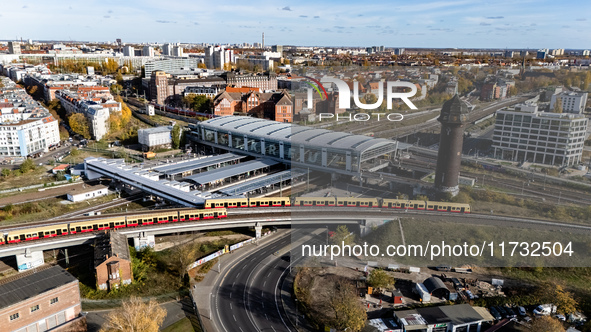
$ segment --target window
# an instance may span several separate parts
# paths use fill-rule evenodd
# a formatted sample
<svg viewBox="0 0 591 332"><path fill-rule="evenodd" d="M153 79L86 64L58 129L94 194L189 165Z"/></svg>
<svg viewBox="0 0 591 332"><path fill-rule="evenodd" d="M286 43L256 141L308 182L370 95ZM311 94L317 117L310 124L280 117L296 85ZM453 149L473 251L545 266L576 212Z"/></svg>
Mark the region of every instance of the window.
<svg viewBox="0 0 591 332"><path fill-rule="evenodd" d="M58 302L59 301L58 297L54 297L56 298L52 298L50 301L50 304L54 304Z"/></svg>
<svg viewBox="0 0 591 332"><path fill-rule="evenodd" d="M19 313L15 313L15 314L10 315L10 321L17 319L20 317Z"/></svg>
<svg viewBox="0 0 591 332"><path fill-rule="evenodd" d="M35 312L35 311L39 310L39 305L34 305L36 306L33 306L30 308L31 312Z"/></svg>

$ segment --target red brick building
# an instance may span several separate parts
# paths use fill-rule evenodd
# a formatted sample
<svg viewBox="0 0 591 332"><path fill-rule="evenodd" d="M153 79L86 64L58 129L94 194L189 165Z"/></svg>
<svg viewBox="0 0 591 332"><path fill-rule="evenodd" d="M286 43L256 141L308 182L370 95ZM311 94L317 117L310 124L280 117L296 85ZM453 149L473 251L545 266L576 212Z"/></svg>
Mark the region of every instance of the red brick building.
<svg viewBox="0 0 591 332"><path fill-rule="evenodd" d="M0 315L2 322L0 330L24 332L31 331L86 331L86 318L80 315L81 308L79 286L78 280L59 266L44 266L0 281Z"/></svg>
<svg viewBox="0 0 591 332"><path fill-rule="evenodd" d="M95 268L97 284L97 289L102 290L109 290L117 288L121 285L126 285L131 283L133 279L130 254L126 236L114 231L109 231L102 237L96 240L94 251L95 260L94 264Z"/></svg>
<svg viewBox="0 0 591 332"><path fill-rule="evenodd" d="M247 93L237 92L230 92L224 91L214 98L214 114L221 116L233 115L235 113L245 113L260 118L264 118L282 122L293 122L293 103L291 97L288 92L283 90L278 92L271 92L263 93L255 91L251 91Z"/></svg>

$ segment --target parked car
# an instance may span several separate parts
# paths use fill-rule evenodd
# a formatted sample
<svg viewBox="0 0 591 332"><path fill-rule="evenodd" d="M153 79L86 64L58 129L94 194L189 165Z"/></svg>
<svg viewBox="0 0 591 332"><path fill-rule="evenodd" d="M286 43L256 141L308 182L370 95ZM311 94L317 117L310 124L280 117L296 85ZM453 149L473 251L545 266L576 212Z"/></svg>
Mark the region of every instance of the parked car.
<svg viewBox="0 0 591 332"><path fill-rule="evenodd" d="M565 316L561 314L556 314L558 315L553 316L563 322L566 321L566 317Z"/></svg>
<svg viewBox="0 0 591 332"><path fill-rule="evenodd" d="M520 316L524 316L526 315L526 311L524 307L523 306L519 306L518 308L518 312Z"/></svg>
<svg viewBox="0 0 591 332"><path fill-rule="evenodd" d="M500 306L496 306L495 308L503 318L506 318L507 317L507 313L504 309L504 308Z"/></svg>
<svg viewBox="0 0 591 332"><path fill-rule="evenodd" d="M530 323L532 320L532 318L528 316L526 316L523 318L525 322Z"/></svg>
<svg viewBox="0 0 591 332"><path fill-rule="evenodd" d="M509 318L513 318L517 317L516 311L515 313L512 308L507 306L506 304L504 307L504 308L507 313L507 317Z"/></svg>
<svg viewBox="0 0 591 332"><path fill-rule="evenodd" d="M499 313L494 307L490 307L489 310L491 314L494 318L494 319L499 320L503 319L502 318L502 317Z"/></svg>

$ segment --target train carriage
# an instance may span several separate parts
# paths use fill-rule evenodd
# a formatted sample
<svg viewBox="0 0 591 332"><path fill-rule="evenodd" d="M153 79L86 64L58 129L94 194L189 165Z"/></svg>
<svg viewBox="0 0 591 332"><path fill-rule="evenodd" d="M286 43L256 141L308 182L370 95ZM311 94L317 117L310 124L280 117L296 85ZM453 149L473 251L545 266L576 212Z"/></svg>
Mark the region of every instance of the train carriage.
<svg viewBox="0 0 591 332"><path fill-rule="evenodd" d="M336 198L334 197L297 197L294 201L294 206L323 206L321 207L328 206L335 206L336 202Z"/></svg>
<svg viewBox="0 0 591 332"><path fill-rule="evenodd" d="M205 209L218 208L233 208L248 207L248 198L230 198L226 199L207 199L204 205Z"/></svg>
<svg viewBox="0 0 591 332"><path fill-rule="evenodd" d="M283 197L269 197L267 198L251 198L247 201L249 201L249 207L268 207L272 206L274 207L289 206L291 205L290 200L289 198Z"/></svg>
<svg viewBox="0 0 591 332"><path fill-rule="evenodd" d="M408 208L409 204L409 200L397 199L383 199L382 202L382 208L390 208L403 209Z"/></svg>
<svg viewBox="0 0 591 332"><path fill-rule="evenodd" d="M336 200L336 206L343 207L379 207L379 203L377 199L378 198L364 198L342 197L337 197Z"/></svg>
<svg viewBox="0 0 591 332"><path fill-rule="evenodd" d="M432 211L446 212L463 213L470 213L470 205L462 203L440 202L427 202L427 210Z"/></svg>
<svg viewBox="0 0 591 332"><path fill-rule="evenodd" d="M5 237L2 235L0 235L0 245L7 243L5 241Z"/></svg>

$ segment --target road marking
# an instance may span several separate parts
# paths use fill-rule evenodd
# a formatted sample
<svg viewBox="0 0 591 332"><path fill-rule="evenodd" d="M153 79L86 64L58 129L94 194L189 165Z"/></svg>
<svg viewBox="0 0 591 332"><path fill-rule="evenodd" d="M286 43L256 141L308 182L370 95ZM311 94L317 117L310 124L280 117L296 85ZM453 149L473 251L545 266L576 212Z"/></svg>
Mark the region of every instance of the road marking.
<svg viewBox="0 0 591 332"><path fill-rule="evenodd" d="M237 321L236 317L235 316L234 314L233 316L234 320Z"/></svg>
<svg viewBox="0 0 591 332"><path fill-rule="evenodd" d="M268 273L267 278L270 276L271 272L269 272L269 275Z"/></svg>
<svg viewBox="0 0 591 332"><path fill-rule="evenodd" d="M271 327L273 330L274 331L276 332L275 328L272 326Z"/></svg>
<svg viewBox="0 0 591 332"><path fill-rule="evenodd" d="M240 331L244 332L243 331L243 329L239 326Z"/></svg>
<svg viewBox="0 0 591 332"><path fill-rule="evenodd" d="M267 320L269 320L267 314L265 312L265 316Z"/></svg>
<svg viewBox="0 0 591 332"><path fill-rule="evenodd" d="M233 310L232 305L232 303L230 303L230 309Z"/></svg>
<svg viewBox="0 0 591 332"><path fill-rule="evenodd" d="M232 292L230 292L229 298L232 298Z"/></svg>
<svg viewBox="0 0 591 332"><path fill-rule="evenodd" d="M232 284L232 287L234 287L235 283L234 281Z"/></svg>
<svg viewBox="0 0 591 332"><path fill-rule="evenodd" d="M266 281L265 279L263 286L264 288L266 285Z"/></svg>
<svg viewBox="0 0 591 332"><path fill-rule="evenodd" d="M239 272L236 277L238 278L240 274L240 272Z"/></svg>
<svg viewBox="0 0 591 332"><path fill-rule="evenodd" d="M245 269L247 265L244 265L242 269L243 271Z"/></svg>

